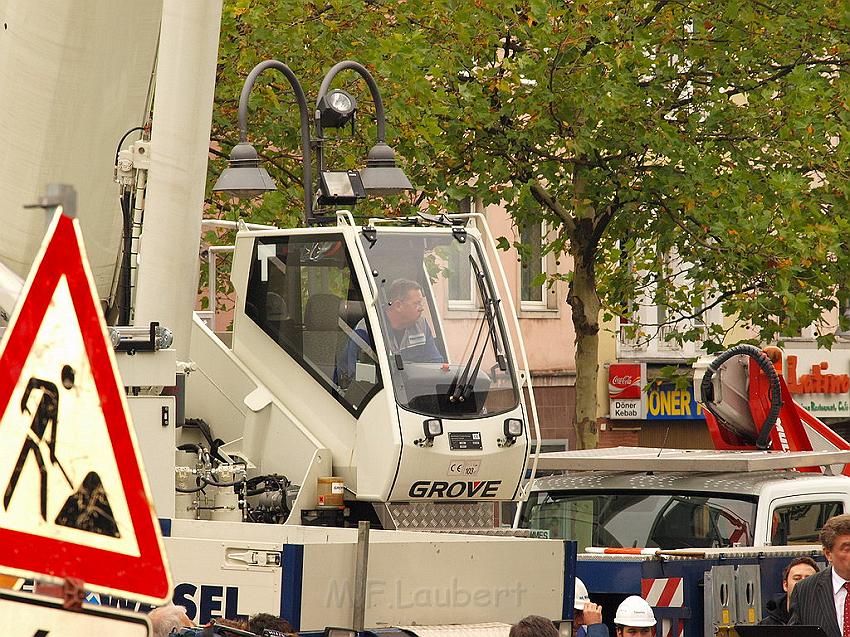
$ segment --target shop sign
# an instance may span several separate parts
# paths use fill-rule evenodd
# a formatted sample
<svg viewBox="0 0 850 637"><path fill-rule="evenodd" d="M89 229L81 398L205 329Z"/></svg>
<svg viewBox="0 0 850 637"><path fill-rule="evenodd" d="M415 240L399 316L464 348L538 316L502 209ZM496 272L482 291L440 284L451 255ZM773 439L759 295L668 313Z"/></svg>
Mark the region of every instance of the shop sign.
<svg viewBox="0 0 850 637"><path fill-rule="evenodd" d="M646 401L647 405L646 420L701 420L705 418L702 407L695 399L693 387L681 388L671 383L661 383L650 388L647 394Z"/></svg>
<svg viewBox="0 0 850 637"><path fill-rule="evenodd" d="M789 389L795 400L805 409L817 417L850 417L850 353L846 350L794 349L785 349L784 354L784 375Z"/></svg>
<svg viewBox="0 0 850 637"><path fill-rule="evenodd" d="M645 408L645 395L643 391L646 376L645 364L639 363L612 363L609 367L608 387L610 404L610 415L611 419L630 420L640 420L644 418Z"/></svg>

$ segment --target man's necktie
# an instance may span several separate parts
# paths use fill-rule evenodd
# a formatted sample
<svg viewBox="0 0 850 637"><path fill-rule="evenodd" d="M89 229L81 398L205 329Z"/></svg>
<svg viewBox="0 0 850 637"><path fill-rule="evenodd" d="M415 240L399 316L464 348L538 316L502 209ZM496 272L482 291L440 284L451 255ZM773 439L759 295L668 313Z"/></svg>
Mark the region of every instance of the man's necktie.
<svg viewBox="0 0 850 637"><path fill-rule="evenodd" d="M846 590L846 594L844 602L843 624L842 633L842 637L850 637L850 581L846 581L843 586Z"/></svg>

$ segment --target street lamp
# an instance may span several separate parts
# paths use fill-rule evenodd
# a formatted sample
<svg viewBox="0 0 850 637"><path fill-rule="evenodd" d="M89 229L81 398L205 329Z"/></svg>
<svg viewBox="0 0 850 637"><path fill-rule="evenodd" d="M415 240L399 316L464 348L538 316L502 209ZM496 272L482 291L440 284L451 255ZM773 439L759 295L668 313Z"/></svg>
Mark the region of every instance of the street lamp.
<svg viewBox="0 0 850 637"><path fill-rule="evenodd" d="M232 150L228 164L213 188L214 191L230 193L241 198L251 198L276 189L276 185L266 170L261 166L256 150L247 140L247 112L249 96L257 77L269 67L283 72L295 92L300 112L305 221L308 226L314 220L311 147L315 143L318 171L318 205L352 205L369 194L376 195L391 194L413 189L409 179L395 163L395 152L386 143L385 123L383 103L375 80L365 67L356 62L346 61L334 65L323 79L317 100L314 120L316 137L311 141L309 115L305 94L295 75L288 66L276 60L268 60L257 64L246 79L240 97L238 114L240 141ZM331 82L338 73L348 69L356 71L366 81L375 105L377 124L377 139L368 156L366 167L363 171L326 171L324 164L324 128L339 128L354 120L357 102L348 92L338 89L329 90Z"/></svg>
<svg viewBox="0 0 850 637"><path fill-rule="evenodd" d="M218 179L212 190L227 192L241 198L253 198L266 192L276 190L276 185L268 173L260 164L257 152L247 140L247 113L249 97L256 78L265 70L271 68L278 70L286 77L295 93L299 108L301 125L302 167L302 179L304 191L305 221L309 224L313 215L309 114L305 94L297 78L288 66L276 60L266 60L256 65L246 79L240 96L238 115L240 142L232 150L227 168Z"/></svg>
<svg viewBox="0 0 850 637"><path fill-rule="evenodd" d="M393 194L413 189L410 181L401 169L396 166L394 150L386 144L385 121L383 102L375 80L368 70L360 64L351 60L338 63L331 68L323 79L317 99L316 109L317 159L319 172L324 174L323 135L323 126L333 127L328 122L333 120L327 115L328 105L334 107L334 101L339 102L337 96L341 91L328 91L331 83L338 73L348 69L356 71L366 81L375 105L377 125L376 143L369 151L366 168L359 173L363 189L367 195L376 195Z"/></svg>
<svg viewBox="0 0 850 637"><path fill-rule="evenodd" d="M266 192L276 190L276 185L266 169L261 166L256 149L249 143L243 141L233 147L229 157L228 166L222 173L213 188L214 191L221 191L230 193L241 199L250 199L261 195Z"/></svg>

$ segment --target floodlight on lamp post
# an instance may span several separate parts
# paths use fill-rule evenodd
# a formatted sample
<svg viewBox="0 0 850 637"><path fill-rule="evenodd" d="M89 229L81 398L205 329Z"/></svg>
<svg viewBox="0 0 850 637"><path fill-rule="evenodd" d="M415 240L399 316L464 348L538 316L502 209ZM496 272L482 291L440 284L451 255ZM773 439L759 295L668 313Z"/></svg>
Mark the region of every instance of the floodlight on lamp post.
<svg viewBox="0 0 850 637"><path fill-rule="evenodd" d="M246 79L240 97L238 112L240 142L232 150L227 169L221 174L212 191L227 192L241 198L252 198L269 191L276 191L276 185L268 173L260 164L257 152L247 140L247 113L249 97L256 78L267 69L272 68L281 72L289 82L296 96L300 112L302 157L302 181L304 192L305 222L308 226L313 217L313 199L312 186L309 113L305 94L298 80L290 68L285 64L276 60L266 60L256 65Z"/></svg>
<svg viewBox="0 0 850 637"><path fill-rule="evenodd" d="M317 137L317 161L320 174L324 173L323 126L334 127L329 122L336 121L328 112L329 108L339 110L339 106L344 105L343 100L335 96L345 92L336 90L328 92L331 82L339 72L349 69L356 71L367 83L374 103L377 123L376 143L370 151L365 169L360 172L360 179L366 195L394 194L413 189L412 184L402 170L395 165L395 154L392 148L386 144L385 120L383 102L375 80L368 70L360 64L351 60L338 63L331 68L323 79L317 99L315 121Z"/></svg>
<svg viewBox="0 0 850 637"><path fill-rule="evenodd" d="M353 120L356 110L356 102L353 97L345 91L338 89L334 89L322 98L317 107L320 122L323 127L334 128L339 128Z"/></svg>

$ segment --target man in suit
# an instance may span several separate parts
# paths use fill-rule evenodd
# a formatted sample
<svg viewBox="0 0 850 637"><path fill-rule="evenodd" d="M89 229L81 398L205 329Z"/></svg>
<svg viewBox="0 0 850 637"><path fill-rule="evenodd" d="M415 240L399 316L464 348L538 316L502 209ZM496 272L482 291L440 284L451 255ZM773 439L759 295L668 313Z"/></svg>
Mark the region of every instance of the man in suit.
<svg viewBox="0 0 850 637"><path fill-rule="evenodd" d="M765 617L758 623L762 625L787 625L790 618L790 602L794 587L801 581L818 573L820 567L811 557L802 556L794 559L783 569L782 580L783 592L775 596L767 602Z"/></svg>
<svg viewBox="0 0 850 637"><path fill-rule="evenodd" d="M850 637L850 566L850 515L844 514L829 519L820 531L820 539L824 554L831 565L822 571L801 581L793 588L790 606L791 616L789 625L811 625L820 626L829 637Z"/></svg>

